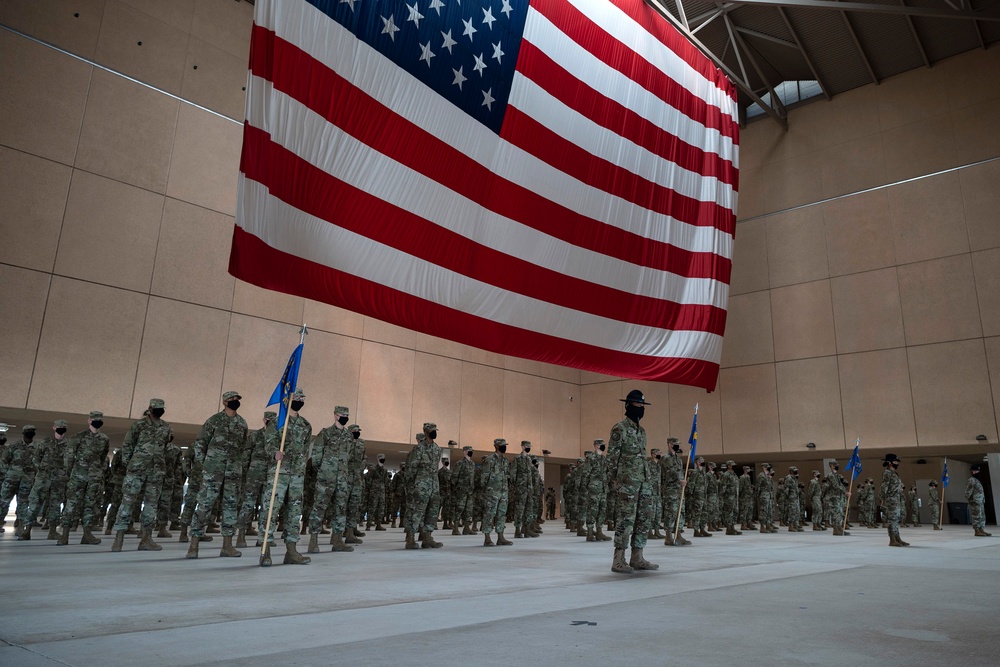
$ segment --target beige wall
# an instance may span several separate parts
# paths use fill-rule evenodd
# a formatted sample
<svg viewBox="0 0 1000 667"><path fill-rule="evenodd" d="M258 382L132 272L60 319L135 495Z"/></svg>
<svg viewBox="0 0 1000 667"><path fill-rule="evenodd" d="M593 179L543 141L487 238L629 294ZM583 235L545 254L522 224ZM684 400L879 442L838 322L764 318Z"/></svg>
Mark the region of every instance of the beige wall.
<svg viewBox="0 0 1000 667"><path fill-rule="evenodd" d="M494 436L531 440L557 457L574 457L621 418L621 396L638 386L652 403L644 423L655 446L671 434L686 438L694 404L699 403L700 449L706 454L802 461L806 442L817 443L817 456L844 451L859 434L870 448L969 445L980 432L996 444L1000 373L1000 162L965 166L1000 154L1000 50L977 51L791 112L789 132L764 119L742 132L740 214L721 383L713 394L686 387L629 381L496 355L402 329L315 302L257 289L227 275L228 248L234 214L251 6L230 0L7 0L0 5L0 23L180 97L175 98L0 29L0 212L0 302L4 323L0 336L0 407L79 413L98 407L117 417L136 417L152 394L164 397L174 422L198 424L217 408L220 391L236 388L247 406L263 406L304 321L310 326L302 384L310 394L313 424L326 424L336 403L350 405L368 440L407 443L425 419L439 422L442 437L485 449ZM843 198L854 192L957 167L956 171Z"/></svg>

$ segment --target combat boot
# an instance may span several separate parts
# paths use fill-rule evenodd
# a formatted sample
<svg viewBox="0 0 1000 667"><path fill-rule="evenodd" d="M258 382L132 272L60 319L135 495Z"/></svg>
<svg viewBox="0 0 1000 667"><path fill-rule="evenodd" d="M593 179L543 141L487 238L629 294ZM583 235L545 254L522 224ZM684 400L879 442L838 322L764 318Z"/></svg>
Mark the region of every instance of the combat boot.
<svg viewBox="0 0 1000 667"><path fill-rule="evenodd" d="M475 535L479 534L479 530L477 526L478 522L473 522L470 528L470 533L471 535Z"/></svg>
<svg viewBox="0 0 1000 667"><path fill-rule="evenodd" d="M344 542L347 544L361 544L364 542L358 537L356 529L349 525L344 532Z"/></svg>
<svg viewBox="0 0 1000 667"><path fill-rule="evenodd" d="M894 547L901 547L902 545L899 541L894 534L890 533L889 536L889 545L887 546Z"/></svg>
<svg viewBox="0 0 1000 667"><path fill-rule="evenodd" d="M179 539L179 543L186 543L189 541L188 530L188 525L181 525Z"/></svg>
<svg viewBox="0 0 1000 667"><path fill-rule="evenodd" d="M204 532L207 533L220 533L220 529L219 524L213 521L210 521Z"/></svg>
<svg viewBox="0 0 1000 667"><path fill-rule="evenodd" d="M62 527L62 531L57 540L56 545L63 546L68 545L68 541L70 528L67 524Z"/></svg>
<svg viewBox="0 0 1000 667"><path fill-rule="evenodd" d="M21 541L29 541L31 538L31 534L32 524L28 524L27 526L19 529L20 533L16 533L16 540Z"/></svg>
<svg viewBox="0 0 1000 667"><path fill-rule="evenodd" d="M251 524L246 527L245 535L251 537L255 537L259 534L253 523L249 523Z"/></svg>
<svg viewBox="0 0 1000 667"><path fill-rule="evenodd" d="M538 522L537 521L531 525L530 528L531 537L536 537L540 536L543 532Z"/></svg>
<svg viewBox="0 0 1000 667"><path fill-rule="evenodd" d="M122 549L125 534L125 530L118 530L115 534L115 538L112 545L111 552L120 552ZM64 532L68 535L68 526L64 528Z"/></svg>
<svg viewBox="0 0 1000 667"><path fill-rule="evenodd" d="M629 574L633 574L633 569L629 564L625 562L624 553L624 549L615 549L613 559L611 570L615 573Z"/></svg>
<svg viewBox="0 0 1000 667"><path fill-rule="evenodd" d="M658 570L659 565L645 560L643 556L643 549L633 547L631 553L629 564L634 570Z"/></svg>
<svg viewBox="0 0 1000 667"><path fill-rule="evenodd" d="M666 535L660 534L660 530L658 526L654 528L653 533L653 538L656 539L664 539Z"/></svg>
<svg viewBox="0 0 1000 667"><path fill-rule="evenodd" d="M102 543L101 539L94 536L89 526L85 526L83 534L80 544L85 545L97 545ZM68 532L66 536L68 538Z"/></svg>
<svg viewBox="0 0 1000 667"><path fill-rule="evenodd" d="M362 537L366 536L366 532L362 531L363 530L358 529L357 525L352 525L351 528L355 537Z"/></svg>
<svg viewBox="0 0 1000 667"><path fill-rule="evenodd" d="M143 528L140 533L140 541L137 550L142 551L158 551L162 550L162 546L154 542L152 538L152 528Z"/></svg>
<svg viewBox="0 0 1000 667"><path fill-rule="evenodd" d="M395 528L397 527L396 522L396 518L394 517L391 522L390 525L391 528Z"/></svg>
<svg viewBox="0 0 1000 667"><path fill-rule="evenodd" d="M992 536L992 534L987 532L981 528L976 528L974 534L974 536Z"/></svg>
<svg viewBox="0 0 1000 667"><path fill-rule="evenodd" d="M176 521L171 521L169 524L168 530L178 530L180 529L180 525L179 521L174 520Z"/></svg>
<svg viewBox="0 0 1000 667"><path fill-rule="evenodd" d="M667 546L674 546L674 539L673 535L669 534L667 534L664 539L664 545Z"/></svg>
<svg viewBox="0 0 1000 667"><path fill-rule="evenodd" d="M681 535L679 534L675 537L674 542L674 546L684 546L689 545L692 543Z"/></svg>
<svg viewBox="0 0 1000 667"><path fill-rule="evenodd" d="M597 541L595 536L594 529L589 527L588 526L586 541L589 542L593 542Z"/></svg>
<svg viewBox="0 0 1000 667"><path fill-rule="evenodd" d="M585 526L582 522L578 524L577 531L577 536L580 537L586 537L586 530Z"/></svg>
<svg viewBox="0 0 1000 667"><path fill-rule="evenodd" d="M614 538L609 536L602 532L602 526L598 525L596 530L595 537L598 541L603 541L601 542L610 541Z"/></svg>
<svg viewBox="0 0 1000 667"><path fill-rule="evenodd" d="M107 535L112 535L112 529L114 521L113 518L108 517L107 523L104 534ZM68 525L66 528L68 529Z"/></svg>
<svg viewBox="0 0 1000 667"><path fill-rule="evenodd" d="M431 531L421 531L421 548L440 548L444 546L443 543L436 541L433 539Z"/></svg>
<svg viewBox="0 0 1000 667"><path fill-rule="evenodd" d="M386 528L379 522L375 524L374 530L377 531L386 531Z"/></svg>
<svg viewBox="0 0 1000 667"><path fill-rule="evenodd" d="M732 525L728 525L725 533L727 536L732 535L740 535L741 533L735 529L736 528Z"/></svg>
<svg viewBox="0 0 1000 667"><path fill-rule="evenodd" d="M455 536L456 535L460 535L462 534L458 527L457 523L453 524L452 525L452 530L451 535Z"/></svg>
<svg viewBox="0 0 1000 667"><path fill-rule="evenodd" d="M902 540L900 535L897 532L896 537L896 539L900 546L905 547L910 546L910 543L906 542Z"/></svg>
<svg viewBox="0 0 1000 667"><path fill-rule="evenodd" d="M247 548L246 537L246 532L245 528L239 528L237 535L236 544L236 548Z"/></svg>
<svg viewBox="0 0 1000 667"><path fill-rule="evenodd" d="M761 524L759 530L760 533L763 534L771 532L764 524Z"/></svg>
<svg viewBox="0 0 1000 667"><path fill-rule="evenodd" d="M502 531L497 533L497 545L506 546L512 545L514 543L506 539L505 539Z"/></svg>
<svg viewBox="0 0 1000 667"><path fill-rule="evenodd" d="M483 546L488 547L490 547L494 546L494 542L491 540L490 533L486 532L488 533L484 533L485 536Z"/></svg>
<svg viewBox="0 0 1000 667"><path fill-rule="evenodd" d="M203 534L203 535L199 537L199 541L202 543L212 542L214 538L212 536Z"/></svg>
<svg viewBox="0 0 1000 667"><path fill-rule="evenodd" d="M270 553L270 546L266 546L263 553L259 559L259 565L262 567L269 567L272 565L272 561Z"/></svg>
<svg viewBox="0 0 1000 667"><path fill-rule="evenodd" d="M190 559L196 559L199 557L198 548L200 537L191 535L190 540L190 544L187 552L185 558Z"/></svg>
<svg viewBox="0 0 1000 667"><path fill-rule="evenodd" d="M318 533L315 532L310 534L308 547L307 548L307 553L319 553L320 549L318 546Z"/></svg>
<svg viewBox="0 0 1000 667"><path fill-rule="evenodd" d="M297 550L297 546L295 542L285 541L286 551L283 561L283 564L305 565L311 563L311 558L301 555Z"/></svg>
<svg viewBox="0 0 1000 667"><path fill-rule="evenodd" d="M353 552L354 548L344 542L340 533L338 532L333 532L330 541L332 552ZM312 536L310 538L312 541Z"/></svg>
<svg viewBox="0 0 1000 667"><path fill-rule="evenodd" d="M366 524L365 531L371 531L372 529L372 522L370 521L369 520Z"/></svg>
<svg viewBox="0 0 1000 667"><path fill-rule="evenodd" d="M59 540L59 534L57 524L53 523L49 525L48 533L46 539L51 540Z"/></svg>
<svg viewBox="0 0 1000 667"><path fill-rule="evenodd" d="M515 539L519 539L522 538L521 528L519 526L515 526L515 530L514 537Z"/></svg>
<svg viewBox="0 0 1000 667"><path fill-rule="evenodd" d="M419 549L419 545L417 544L412 530L406 529L405 534L406 538L405 549Z"/></svg>
<svg viewBox="0 0 1000 667"><path fill-rule="evenodd" d="M468 523L466 523L463 528L462 533L462 535L471 535L473 534Z"/></svg>
<svg viewBox="0 0 1000 667"><path fill-rule="evenodd" d="M171 539L172 535L167 529L167 523L163 523L159 525L158 530L156 537L158 538Z"/></svg>
<svg viewBox="0 0 1000 667"><path fill-rule="evenodd" d="M227 536L223 536L223 545L220 551L220 557L241 557L242 553L233 547L233 538L232 534Z"/></svg>
<svg viewBox="0 0 1000 667"><path fill-rule="evenodd" d="M125 533L128 535L133 535L138 533L134 526L134 522L129 522L126 529Z"/></svg>
<svg viewBox="0 0 1000 667"><path fill-rule="evenodd" d="M939 525L933 525L933 529L936 530L942 530L941 526Z"/></svg>

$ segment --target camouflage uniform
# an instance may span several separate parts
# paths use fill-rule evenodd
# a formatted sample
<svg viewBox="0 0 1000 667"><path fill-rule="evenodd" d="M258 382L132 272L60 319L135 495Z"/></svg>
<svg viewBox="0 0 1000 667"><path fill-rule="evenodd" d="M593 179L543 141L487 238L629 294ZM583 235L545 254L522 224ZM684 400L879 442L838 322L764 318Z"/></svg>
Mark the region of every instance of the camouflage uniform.
<svg viewBox="0 0 1000 667"><path fill-rule="evenodd" d="M901 511L900 494L902 487L902 483L898 475L890 465L884 470L880 492L882 496L885 510L887 527L890 540L890 546L905 546L908 544L901 540L899 533L899 524ZM891 454L886 454L886 461L896 458Z"/></svg>
<svg viewBox="0 0 1000 667"><path fill-rule="evenodd" d="M59 539L60 544L68 544L68 534L71 524L82 519L86 538L91 526L99 517L95 516L95 509L103 494L103 479L107 468L107 457L110 447L110 439L104 434L89 428L74 435L65 451L64 468L68 476L65 507L62 516L63 536ZM98 411L91 411L89 419L103 421L103 414ZM99 544L99 538L91 538L88 542Z"/></svg>
<svg viewBox="0 0 1000 667"><path fill-rule="evenodd" d="M938 490L936 481L930 482L928 490L932 525L934 530L941 530L940 522L941 508L941 497Z"/></svg>
<svg viewBox="0 0 1000 667"><path fill-rule="evenodd" d="M661 478L659 464L661 457L660 450L656 449L650 449L650 455L646 460L648 470L647 477L649 480L650 490L652 497L651 531L648 533L648 537L660 539L664 537L659 530L662 524Z"/></svg>
<svg viewBox="0 0 1000 667"><path fill-rule="evenodd" d="M569 470L563 482L562 491L564 506L566 527L571 530L576 530L577 515L575 504L575 489L577 482L577 465L575 462L570 464Z"/></svg>
<svg viewBox="0 0 1000 667"><path fill-rule="evenodd" d="M442 544L434 541L430 534L436 528L436 520L439 513L439 493L437 473L438 462L440 458L440 448L434 441L432 434L436 435L437 427L435 423L423 423L423 433L417 435L417 444L408 454L404 476L406 486L407 510L406 514L407 548L415 548L414 538L419 535L424 547L436 547Z"/></svg>
<svg viewBox="0 0 1000 667"><path fill-rule="evenodd" d="M34 434L36 430L33 425L24 425L22 429L22 438L9 443L3 453L0 463L5 473L3 482L0 488L0 520L3 520L9 510L9 506L16 495L18 502L16 516L20 526L24 526L27 513L30 505L29 498L35 475L34 455L36 446L34 442ZM28 432L32 433L31 437L25 436Z"/></svg>
<svg viewBox="0 0 1000 667"><path fill-rule="evenodd" d="M773 525L774 517L774 487L769 467L765 466L763 470L758 476L756 487L760 526L760 533L775 532Z"/></svg>
<svg viewBox="0 0 1000 667"><path fill-rule="evenodd" d="M756 495L754 485L754 480L749 466L744 466L744 470L739 479L739 494L738 501L741 527L745 530L751 530L756 529L754 522L756 499Z"/></svg>
<svg viewBox="0 0 1000 667"><path fill-rule="evenodd" d="M811 517L814 531L823 530L822 524L823 522L822 510L823 506L822 499L822 485L818 476L818 471L813 471L814 476L810 481L808 486L807 495L810 499Z"/></svg>
<svg viewBox="0 0 1000 667"><path fill-rule="evenodd" d="M24 525L29 529L45 505L47 511L47 519L51 527L50 534L59 521L61 506L65 498L66 482L65 460L66 456L66 445L70 440L64 436L69 424L64 420L54 421L54 428L62 429L64 433L46 437L35 448L33 464L36 469L36 475L32 486ZM22 537L26 536L22 528ZM26 534L30 537L30 531Z"/></svg>
<svg viewBox="0 0 1000 667"><path fill-rule="evenodd" d="M545 496L546 520L554 520L556 517L556 501L555 492L553 487L549 487L545 492ZM606 497L605 499L605 508L606 506Z"/></svg>
<svg viewBox="0 0 1000 667"><path fill-rule="evenodd" d="M722 525L726 527L727 534L739 534L735 527L738 511L738 497L740 481L734 470L735 462L728 461L724 464L724 470L720 483L720 497L722 505Z"/></svg>
<svg viewBox="0 0 1000 667"><path fill-rule="evenodd" d="M242 474L242 467L249 430L246 421L238 414L229 415L221 410L206 421L193 445L196 460L202 464L202 485L198 498L198 503L191 526L191 536L200 538L204 533L204 527L209 523L212 507L221 494L222 500L222 536L231 538L235 532L240 503L239 490ZM238 400L238 394L227 392L223 397L223 401Z"/></svg>
<svg viewBox="0 0 1000 667"><path fill-rule="evenodd" d="M626 416L611 429L608 448L609 483L617 496L617 511L615 519L614 554L612 572L629 573L634 569L657 569L657 565L645 561L642 554L652 524L654 508L650 475L650 467L647 463L646 438L645 430L639 423L647 405L641 392L633 389L623 401L626 405ZM624 553L630 546L632 550L629 565L625 564Z"/></svg>
<svg viewBox="0 0 1000 667"><path fill-rule="evenodd" d="M351 485L350 456L354 445L353 437L345 424L341 424L349 414L348 407L336 406L335 411L338 422L321 430L313 444L312 462L316 477L313 504L308 523L310 535L310 553L318 552L317 539L311 536L320 534L328 506L333 506L333 519L331 523L331 542L338 551L353 551L353 548L344 547L342 543L343 534L347 526L347 509Z"/></svg>
<svg viewBox="0 0 1000 667"><path fill-rule="evenodd" d="M684 538L678 539L685 520L683 507L684 487L680 484L685 478L685 469L687 458L670 448L666 456L662 457L660 462L661 494L663 509L663 518L666 532L665 543L682 545L688 542ZM680 514L680 530L678 530L678 518Z"/></svg>
<svg viewBox="0 0 1000 667"><path fill-rule="evenodd" d="M386 489L390 482L389 472L384 466L384 459L380 458L378 464L369 470L366 476L368 483L368 501L367 524L366 531L374 522L376 530L384 530L382 525L386 512Z"/></svg>
<svg viewBox="0 0 1000 667"><path fill-rule="evenodd" d="M439 491L440 517L443 523L443 528L450 528L453 520L452 511L453 507L452 488L452 472L450 468L450 460L446 457L442 459L442 465L437 471Z"/></svg>
<svg viewBox="0 0 1000 667"><path fill-rule="evenodd" d="M483 502L484 508L482 524L482 531L485 536L485 545L492 546L490 533L494 531L498 533L498 543L502 538L505 527L504 523L508 501L508 480L510 463L499 450L487 456L482 466L481 473L481 481L483 492ZM494 440L495 447L506 446L506 440L499 438Z"/></svg>
<svg viewBox="0 0 1000 667"><path fill-rule="evenodd" d="M393 475L390 486L391 486L392 500L390 511L391 519L391 527L396 527L397 518L400 526L403 526L406 504L406 493L403 473L405 469L405 463L402 463L399 471Z"/></svg>
<svg viewBox="0 0 1000 667"><path fill-rule="evenodd" d="M706 500L705 507L706 521L709 531L718 531L721 518L718 477L716 473L716 466L714 462L706 462Z"/></svg>
<svg viewBox="0 0 1000 667"><path fill-rule="evenodd" d="M472 446L464 446L464 456L455 464L451 479L452 483L452 492L454 508L453 517L455 521L463 526L463 534L473 534L474 483L477 469L470 456L473 450Z"/></svg>
<svg viewBox="0 0 1000 667"><path fill-rule="evenodd" d="M969 505L972 525L976 536L990 536L990 534L985 532L985 498L984 489L979 479L973 474L969 478L965 492L965 496ZM981 470L980 466L974 465L971 470Z"/></svg>
<svg viewBox="0 0 1000 667"><path fill-rule="evenodd" d="M193 446L181 462L188 480L188 484L183 501L183 509L180 520L181 525L185 528L191 525L198 502L203 479L203 472L202 465L196 454ZM187 540L182 532L182 542Z"/></svg>
<svg viewBox="0 0 1000 667"><path fill-rule="evenodd" d="M110 464L105 468L103 476L104 496L104 503L107 507L107 524L105 534L110 535L119 511L122 499L122 488L126 472L122 459L122 449L116 449L113 455Z"/></svg>
<svg viewBox="0 0 1000 667"><path fill-rule="evenodd" d="M271 506L271 491L274 487L274 504L271 523L267 528L266 540L268 544L273 543L277 517L283 514L285 518L285 543L294 545L299 541L305 466L312 434L311 424L303 417L290 411L287 418L287 429L282 457L279 470L275 456L281 446L281 438L265 438L265 450L269 464L267 479L274 480L277 474L277 485L265 484L261 502L262 511ZM294 400L304 399L304 394L299 390L293 396Z"/></svg>
<svg viewBox="0 0 1000 667"><path fill-rule="evenodd" d="M909 518L909 523L916 527L921 527L920 516L920 506L916 489L916 488L912 486L908 494Z"/></svg>
<svg viewBox="0 0 1000 667"><path fill-rule="evenodd" d="M170 442L167 446L165 454L165 473L161 490L160 499L158 503L157 518L158 537L169 538L173 536L165 530L171 520L176 520L176 516L171 514L171 508L177 489L179 471L183 471L182 452L179 447Z"/></svg>
<svg viewBox="0 0 1000 667"><path fill-rule="evenodd" d="M586 501L588 505L587 516L587 541L607 541L612 538L603 535L603 526L606 520L608 489L608 461L605 455L595 452L586 462L586 466L582 473L585 479ZM603 439L594 440L594 445L599 448L607 446Z"/></svg>
<svg viewBox="0 0 1000 667"><path fill-rule="evenodd" d="M487 456L482 456L480 464L476 465L474 476L474 498L473 505L474 509L473 520L473 531L475 531L477 523L481 525L485 511L485 505L483 488L482 483L482 466Z"/></svg>
<svg viewBox="0 0 1000 667"><path fill-rule="evenodd" d="M783 484L785 488L786 501L787 505L786 514L786 521L790 532L801 532L800 522L802 516L798 486L797 467L792 466L789 473L785 478Z"/></svg>
<svg viewBox="0 0 1000 667"><path fill-rule="evenodd" d="M350 435L350 440L347 471L347 479L349 486L344 509L344 527L342 531L347 543L362 543L357 534L356 526L361 522L361 507L364 494L364 474L366 443L361 437L361 427L356 424L350 424L347 429ZM339 500L335 511L340 509Z"/></svg>
<svg viewBox="0 0 1000 667"><path fill-rule="evenodd" d="M122 450L122 463L126 471L122 486L122 499L114 527L116 536L112 551L120 551L124 532L130 523L133 509L142 502L141 523L144 533L144 550L146 541L154 525L165 467L164 459L167 445L172 436L171 426L165 421L147 415L132 424L124 439ZM150 409L162 409L165 403L160 399L150 399Z"/></svg>
<svg viewBox="0 0 1000 667"><path fill-rule="evenodd" d="M832 467L832 472L827 475L825 492L830 501L830 522L834 531L834 535L846 534L843 529L846 512L847 494L846 481L837 471L836 467Z"/></svg>
<svg viewBox="0 0 1000 667"><path fill-rule="evenodd" d="M530 506L529 512L531 535L537 535L542 532L539 525L542 519L542 500L544 488L543 482L539 468L540 463L538 458L534 455L531 457L532 465L530 472L531 476L531 483Z"/></svg>
<svg viewBox="0 0 1000 667"><path fill-rule="evenodd" d="M514 457L511 474L510 483L512 488L513 510L513 521L515 529L515 538L522 538L522 527L527 526L527 512L531 489L531 480L530 441L521 441L522 451Z"/></svg>
<svg viewBox="0 0 1000 667"><path fill-rule="evenodd" d="M268 477L268 471L274 455L268 456L268 450L277 450L280 446L280 434L275 427L277 413L269 411L264 413L265 426L249 433L247 446L243 460L243 483L242 502L239 509L237 525L240 530L246 531L250 524L261 497L268 493L273 479Z"/></svg>

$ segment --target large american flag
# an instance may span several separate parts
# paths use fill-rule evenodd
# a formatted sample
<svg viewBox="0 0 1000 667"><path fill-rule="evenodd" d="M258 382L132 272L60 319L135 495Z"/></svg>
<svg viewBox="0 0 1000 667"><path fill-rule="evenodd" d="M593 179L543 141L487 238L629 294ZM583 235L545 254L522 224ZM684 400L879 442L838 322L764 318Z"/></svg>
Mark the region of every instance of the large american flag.
<svg viewBox="0 0 1000 667"><path fill-rule="evenodd" d="M626 377L679 383L714 389L717 380L730 277L738 183L738 124L733 86L709 61L640 0L257 0L253 30L239 198L230 264L232 275L260 286L322 301L415 330L495 352Z"/></svg>

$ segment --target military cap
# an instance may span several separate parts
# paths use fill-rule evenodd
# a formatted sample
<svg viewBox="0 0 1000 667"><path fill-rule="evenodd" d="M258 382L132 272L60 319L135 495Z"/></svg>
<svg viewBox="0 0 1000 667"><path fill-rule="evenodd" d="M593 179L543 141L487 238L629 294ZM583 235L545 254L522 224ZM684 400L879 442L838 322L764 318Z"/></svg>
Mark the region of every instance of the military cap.
<svg viewBox="0 0 1000 667"><path fill-rule="evenodd" d="M752 466L748 465L743 465L742 467L744 471L748 471L751 470Z"/></svg>
<svg viewBox="0 0 1000 667"><path fill-rule="evenodd" d="M645 405L652 405L644 400L644 396L641 391L636 389L630 391L625 399L618 399L622 402L633 403L639 403Z"/></svg>
<svg viewBox="0 0 1000 667"><path fill-rule="evenodd" d="M348 431L353 433L354 432L359 432L361 431L361 427L357 424L352 424L347 427Z"/></svg>
<svg viewBox="0 0 1000 667"><path fill-rule="evenodd" d="M820 475L821 473L821 472L817 470L813 470L812 473L815 475Z"/></svg>
<svg viewBox="0 0 1000 667"><path fill-rule="evenodd" d="M593 456L594 454L594 452L590 450L588 450L584 452L584 454L585 458L589 458Z"/></svg>
<svg viewBox="0 0 1000 667"><path fill-rule="evenodd" d="M899 461L900 459L893 453L887 453L884 457L884 461L888 463L890 463L894 461Z"/></svg>
<svg viewBox="0 0 1000 667"><path fill-rule="evenodd" d="M462 449L467 452L473 451L474 448L471 446L463 446Z"/></svg>
<svg viewBox="0 0 1000 667"><path fill-rule="evenodd" d="M977 463L973 463L970 467L970 472L973 471L981 471L981 464Z"/></svg>
<svg viewBox="0 0 1000 667"><path fill-rule="evenodd" d="M661 450L657 448L651 448L650 450L650 454L654 454L662 452L661 451Z"/></svg>
<svg viewBox="0 0 1000 667"><path fill-rule="evenodd" d="M436 430L438 428L437 424L430 422L425 422L422 427L425 432Z"/></svg>
<svg viewBox="0 0 1000 667"><path fill-rule="evenodd" d="M242 397L239 392L233 391L226 391L222 397L223 401L228 401L234 399L241 399Z"/></svg>
<svg viewBox="0 0 1000 667"><path fill-rule="evenodd" d="M35 426L30 424L26 424L22 426L22 433L23 433L30 430L32 431L36 431L37 430Z"/></svg>
<svg viewBox="0 0 1000 667"><path fill-rule="evenodd" d="M762 468L767 469L771 469L771 465L770 464L765 462L761 464Z"/></svg>
<svg viewBox="0 0 1000 667"><path fill-rule="evenodd" d="M931 486L937 486L938 484L936 480L931 480L928 485Z"/></svg>
<svg viewBox="0 0 1000 667"><path fill-rule="evenodd" d="M580 457L576 459L578 463L585 463L585 458L581 457Z"/></svg>
<svg viewBox="0 0 1000 667"><path fill-rule="evenodd" d="M531 446L532 443L531 442L526 440L522 440L520 444L522 445L520 446Z"/></svg>
<svg viewBox="0 0 1000 667"><path fill-rule="evenodd" d="M264 414L264 418L269 421L277 419L277 413L273 411L265 411Z"/></svg>
<svg viewBox="0 0 1000 667"><path fill-rule="evenodd" d="M305 400L306 396L302 388L297 388L292 395L292 400Z"/></svg>
<svg viewBox="0 0 1000 667"><path fill-rule="evenodd" d="M449 440L447 444L450 447L457 447L458 445L458 443L457 442L453 440Z"/></svg>
<svg viewBox="0 0 1000 667"><path fill-rule="evenodd" d="M415 438L418 443L421 443L426 441L427 440L427 436L422 432L415 434Z"/></svg>
<svg viewBox="0 0 1000 667"><path fill-rule="evenodd" d="M675 437L668 437L667 439L667 443L672 445L675 444L679 443L679 439Z"/></svg>
<svg viewBox="0 0 1000 667"><path fill-rule="evenodd" d="M606 444L604 440L600 438L593 440L593 444L596 445Z"/></svg>
<svg viewBox="0 0 1000 667"><path fill-rule="evenodd" d="M104 415L102 411L95 410L90 411L88 419L103 419Z"/></svg>
<svg viewBox="0 0 1000 667"><path fill-rule="evenodd" d="M727 465L731 467L735 467L735 461L731 460L727 460L726 463Z"/></svg>
<svg viewBox="0 0 1000 667"><path fill-rule="evenodd" d="M340 415L349 416L350 412L348 407L342 406L336 406L334 410L335 415Z"/></svg>
<svg viewBox="0 0 1000 667"><path fill-rule="evenodd" d="M727 463L724 462L719 466L720 470L728 470L729 467Z"/></svg>
<svg viewBox="0 0 1000 667"><path fill-rule="evenodd" d="M714 468L716 467L716 463L710 461L705 464L709 467Z"/></svg>
<svg viewBox="0 0 1000 667"><path fill-rule="evenodd" d="M494 446L506 445L507 443L505 439L503 438L495 438L493 442Z"/></svg>
<svg viewBox="0 0 1000 667"><path fill-rule="evenodd" d="M833 468L835 467L839 468L839 464L837 460L830 460L829 467Z"/></svg>
<svg viewBox="0 0 1000 667"><path fill-rule="evenodd" d="M703 456L697 456L695 459L696 462L704 462L705 460Z"/></svg>
<svg viewBox="0 0 1000 667"><path fill-rule="evenodd" d="M798 472L798 468L795 466L790 466L789 469L790 472Z"/></svg>
<svg viewBox="0 0 1000 667"><path fill-rule="evenodd" d="M60 419L53 422L53 426L57 428L68 428L68 422L64 419Z"/></svg>
<svg viewBox="0 0 1000 667"><path fill-rule="evenodd" d="M149 402L149 407L154 409L161 408L159 409L165 408L165 403L163 399L157 398L152 398Z"/></svg>

